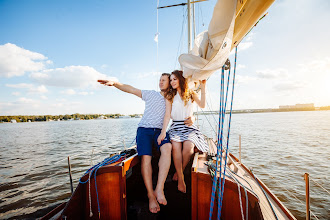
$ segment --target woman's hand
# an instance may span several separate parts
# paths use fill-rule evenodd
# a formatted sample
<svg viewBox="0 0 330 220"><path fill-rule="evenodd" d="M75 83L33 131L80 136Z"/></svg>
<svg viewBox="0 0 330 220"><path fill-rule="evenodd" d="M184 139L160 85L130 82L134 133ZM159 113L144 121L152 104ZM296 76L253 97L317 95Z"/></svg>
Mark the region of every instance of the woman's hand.
<svg viewBox="0 0 330 220"><path fill-rule="evenodd" d="M200 86L205 88L206 84L206 80L199 80Z"/></svg>
<svg viewBox="0 0 330 220"><path fill-rule="evenodd" d="M163 132L163 130L159 136L158 135L157 142L159 146L163 140L164 140L166 136L166 132Z"/></svg>
<svg viewBox="0 0 330 220"><path fill-rule="evenodd" d="M194 124L195 118L194 116L190 116L186 118L185 119L184 124L187 126L192 126Z"/></svg>

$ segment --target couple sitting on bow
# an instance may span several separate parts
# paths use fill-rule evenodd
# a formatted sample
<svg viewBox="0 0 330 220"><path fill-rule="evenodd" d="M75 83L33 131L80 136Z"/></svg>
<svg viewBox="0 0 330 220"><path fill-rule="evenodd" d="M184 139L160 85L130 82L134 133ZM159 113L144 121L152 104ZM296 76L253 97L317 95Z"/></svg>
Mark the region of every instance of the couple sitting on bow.
<svg viewBox="0 0 330 220"><path fill-rule="evenodd" d="M167 177L171 162L171 154L173 155L173 159L176 172L173 177L173 180L178 181L178 190L184 193L186 192L186 186L183 172L190 159L194 152L194 147L203 152L208 152L208 147L198 127L194 125L193 108L195 102L199 107L204 108L206 100L205 93L205 88L206 80L200 81L201 97L196 93L188 88L187 80L183 76L183 72L175 69L171 74L165 73L162 74L159 82L160 92L152 90L141 90L125 84L108 80L98 80L98 82L107 86L113 86L125 92L133 94L141 98L145 103L145 108L143 116L138 126L136 139L138 155L141 156L141 173L147 190L149 201L149 209L151 213L156 213L161 210L159 204L166 205L167 203L164 193L164 184ZM158 181L155 190L153 190L152 179L152 168L151 163L153 146L157 148L160 152ZM172 123L168 131L166 130L171 117Z"/></svg>

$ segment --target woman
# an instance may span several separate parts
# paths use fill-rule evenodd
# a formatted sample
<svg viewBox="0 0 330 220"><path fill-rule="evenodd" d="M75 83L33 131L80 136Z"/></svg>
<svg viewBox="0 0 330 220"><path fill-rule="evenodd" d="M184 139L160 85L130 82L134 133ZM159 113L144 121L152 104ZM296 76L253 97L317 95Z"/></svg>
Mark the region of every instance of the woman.
<svg viewBox="0 0 330 220"><path fill-rule="evenodd" d="M173 178L174 180L178 179L178 190L184 193L186 192L186 186L183 172L190 159L194 152L194 146L196 146L199 151L206 152L208 151L208 146L205 141L202 134L195 125L188 126L183 123L185 119L193 115L194 103L196 103L199 107L204 108L205 106L205 88L206 80L200 81L201 95L201 100L194 91L189 90L186 80L183 76L183 72L175 69L170 76L170 88L166 91L164 96L166 99L166 111L162 131L158 138L158 142L160 142L166 137L166 130L171 116L173 122L169 130L169 133L172 144L173 159L176 170L176 173Z"/></svg>

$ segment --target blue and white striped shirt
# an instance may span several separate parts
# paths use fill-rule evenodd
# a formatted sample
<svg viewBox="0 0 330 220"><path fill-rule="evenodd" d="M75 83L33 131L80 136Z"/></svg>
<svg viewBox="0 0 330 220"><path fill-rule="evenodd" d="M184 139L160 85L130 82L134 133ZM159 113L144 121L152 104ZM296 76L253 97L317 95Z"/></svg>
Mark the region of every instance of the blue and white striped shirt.
<svg viewBox="0 0 330 220"><path fill-rule="evenodd" d="M162 129L164 117L165 115L165 98L158 92L154 90L143 90L141 91L142 95L142 100L145 101L145 107L144 114L138 126L138 127L153 128L157 128Z"/></svg>

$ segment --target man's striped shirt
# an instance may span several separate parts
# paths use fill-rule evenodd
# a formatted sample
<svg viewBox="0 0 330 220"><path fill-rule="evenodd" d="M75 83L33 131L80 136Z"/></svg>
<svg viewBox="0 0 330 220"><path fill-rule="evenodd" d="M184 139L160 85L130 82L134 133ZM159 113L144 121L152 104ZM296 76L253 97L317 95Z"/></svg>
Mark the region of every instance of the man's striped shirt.
<svg viewBox="0 0 330 220"><path fill-rule="evenodd" d="M145 101L145 107L144 114L138 126L138 127L153 128L157 128L162 129L164 117L165 115L165 98L158 92L154 90L143 90L141 91L142 95L142 100Z"/></svg>

